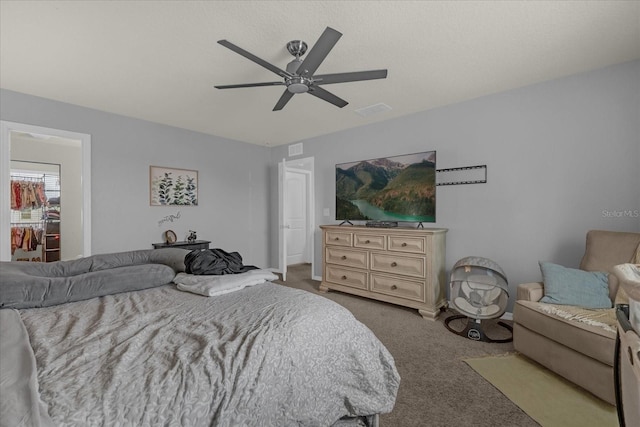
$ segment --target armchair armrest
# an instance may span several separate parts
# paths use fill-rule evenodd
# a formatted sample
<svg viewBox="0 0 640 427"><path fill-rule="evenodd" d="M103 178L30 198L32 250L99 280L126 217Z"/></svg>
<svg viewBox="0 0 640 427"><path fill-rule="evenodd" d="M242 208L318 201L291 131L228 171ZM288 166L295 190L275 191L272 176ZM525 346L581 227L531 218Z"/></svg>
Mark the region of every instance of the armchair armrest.
<svg viewBox="0 0 640 427"><path fill-rule="evenodd" d="M531 283L519 284L517 287L517 300L525 300L535 302L539 301L544 295L544 286L542 282L535 282Z"/></svg>

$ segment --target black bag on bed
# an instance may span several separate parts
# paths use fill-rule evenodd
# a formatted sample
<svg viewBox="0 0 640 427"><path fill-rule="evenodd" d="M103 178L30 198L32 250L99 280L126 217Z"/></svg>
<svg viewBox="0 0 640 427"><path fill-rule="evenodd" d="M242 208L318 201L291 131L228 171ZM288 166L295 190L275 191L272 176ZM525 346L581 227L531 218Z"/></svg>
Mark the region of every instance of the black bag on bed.
<svg viewBox="0 0 640 427"><path fill-rule="evenodd" d="M243 265L241 255L237 252L233 252L229 253L221 249L217 249L194 250L187 254L184 261L186 273L197 275L213 275L236 274L259 268L251 265Z"/></svg>

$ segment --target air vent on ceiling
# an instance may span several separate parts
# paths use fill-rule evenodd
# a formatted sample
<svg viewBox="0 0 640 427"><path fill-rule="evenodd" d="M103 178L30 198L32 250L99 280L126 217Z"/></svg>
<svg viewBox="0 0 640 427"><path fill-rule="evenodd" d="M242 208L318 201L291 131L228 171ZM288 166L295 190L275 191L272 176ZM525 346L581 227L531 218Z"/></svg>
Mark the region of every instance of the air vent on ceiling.
<svg viewBox="0 0 640 427"><path fill-rule="evenodd" d="M288 148L288 152L290 157L293 156L302 155L303 153L303 145L302 143L299 143L291 145Z"/></svg>
<svg viewBox="0 0 640 427"><path fill-rule="evenodd" d="M363 117L372 116L370 115L379 114L385 112L390 111L392 108L386 104L382 103L378 103L373 105L356 110L354 111Z"/></svg>

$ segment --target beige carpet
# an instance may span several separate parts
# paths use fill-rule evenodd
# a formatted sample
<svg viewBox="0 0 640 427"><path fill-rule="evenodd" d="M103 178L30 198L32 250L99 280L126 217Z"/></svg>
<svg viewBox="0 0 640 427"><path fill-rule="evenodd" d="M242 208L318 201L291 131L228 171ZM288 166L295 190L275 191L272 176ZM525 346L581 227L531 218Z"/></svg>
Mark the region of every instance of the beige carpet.
<svg viewBox="0 0 640 427"><path fill-rule="evenodd" d="M598 399L536 363L519 354L465 359L466 363L493 385L531 417L544 427L614 427L618 426L617 415L614 407Z"/></svg>
<svg viewBox="0 0 640 427"><path fill-rule="evenodd" d="M464 359L514 352L512 343L493 344L473 341L451 333L444 326L442 320L432 321L423 319L416 310L337 292L319 293L319 281L311 280L310 265L290 266L286 282L276 281L281 284L315 293L338 303L352 312L356 318L369 327L391 352L401 377L400 387L393 412L380 416L380 427L536 427L540 425L465 363ZM501 332L489 323L487 331L491 330L498 338ZM445 312L443 318L454 313Z"/></svg>
<svg viewBox="0 0 640 427"><path fill-rule="evenodd" d="M487 380L464 361L473 360L484 360L486 365L492 357L516 352L512 343L490 343L473 341L450 332L444 326L443 319L455 313L449 309L436 321L429 321L422 318L416 310L367 299L339 292L319 293L319 281L311 280L310 265L290 266L286 282L275 281L283 285L305 290L335 301L351 311L355 317L371 329L392 354L401 377L400 387L393 412L380 416L380 427L503 427L572 426L566 420L566 415L571 420L590 410L589 406L605 405L611 415L601 423L594 417L589 416L580 426L616 427L615 408L594 398L581 409L574 409L563 403L560 411L550 409L553 402L548 404L542 412L547 412L547 419L539 420L526 412L525 405L511 400L507 393ZM517 386L525 401L530 400L529 394L553 396L556 391L552 385L552 391L534 392L543 381L527 377L523 384ZM483 327L486 333L494 338L504 338L504 329L497 327L495 322L485 320ZM515 367L509 371L508 377L525 378L525 367ZM464 328L464 322L455 320L450 324L457 330Z"/></svg>

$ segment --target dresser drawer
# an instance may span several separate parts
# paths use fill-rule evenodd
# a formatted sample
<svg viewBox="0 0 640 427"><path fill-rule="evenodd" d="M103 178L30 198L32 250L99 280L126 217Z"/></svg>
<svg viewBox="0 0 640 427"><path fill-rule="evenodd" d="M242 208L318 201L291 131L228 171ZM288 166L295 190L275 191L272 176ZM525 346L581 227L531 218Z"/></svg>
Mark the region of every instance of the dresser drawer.
<svg viewBox="0 0 640 427"><path fill-rule="evenodd" d="M353 270L346 268L333 265L326 265L324 281L330 282L346 286L363 289L367 290L367 277L368 275L366 271Z"/></svg>
<svg viewBox="0 0 640 427"><path fill-rule="evenodd" d="M412 300L421 302L425 302L424 293L425 287L424 282L415 281L375 274L371 274L371 291L381 293L388 295Z"/></svg>
<svg viewBox="0 0 640 427"><path fill-rule="evenodd" d="M356 233L354 236L354 247L384 250L385 248L385 242L386 240L384 235L376 235L360 234Z"/></svg>
<svg viewBox="0 0 640 427"><path fill-rule="evenodd" d="M386 272L396 274L406 275L415 277L424 278L426 269L426 260L422 257L414 257L402 255L394 255L387 253L371 253L371 270Z"/></svg>
<svg viewBox="0 0 640 427"><path fill-rule="evenodd" d="M425 254L427 246L426 237L396 236L392 236L388 236L389 243L387 248L391 251L394 251L410 253L414 253Z"/></svg>
<svg viewBox="0 0 640 427"><path fill-rule="evenodd" d="M366 269L368 268L368 252L364 251L352 250L333 247L325 247L325 262L328 263Z"/></svg>
<svg viewBox="0 0 640 427"><path fill-rule="evenodd" d="M344 246L351 247L353 240L352 233L348 232L334 231L327 231L325 234L325 244L335 246Z"/></svg>

